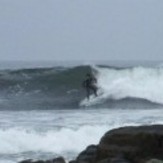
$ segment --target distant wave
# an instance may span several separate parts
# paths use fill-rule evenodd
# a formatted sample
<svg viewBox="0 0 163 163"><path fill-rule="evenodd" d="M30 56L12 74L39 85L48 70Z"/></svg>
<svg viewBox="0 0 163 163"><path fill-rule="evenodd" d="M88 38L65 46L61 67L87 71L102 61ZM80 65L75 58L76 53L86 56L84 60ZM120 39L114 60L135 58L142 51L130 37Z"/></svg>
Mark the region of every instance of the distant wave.
<svg viewBox="0 0 163 163"><path fill-rule="evenodd" d="M130 106L141 107L141 105L148 107L154 105L163 105L163 67L148 68L142 67L120 68L116 68L103 65L98 66L80 66L68 68L63 67L45 68L22 69L16 70L4 70L0 71L0 100L0 109L17 109L21 110L28 109L41 109L80 108L80 103L85 97L85 91L82 87L81 84L85 77L85 73L92 72L97 77L100 97L100 102L91 104L91 107L100 107L123 106L124 108Z"/></svg>

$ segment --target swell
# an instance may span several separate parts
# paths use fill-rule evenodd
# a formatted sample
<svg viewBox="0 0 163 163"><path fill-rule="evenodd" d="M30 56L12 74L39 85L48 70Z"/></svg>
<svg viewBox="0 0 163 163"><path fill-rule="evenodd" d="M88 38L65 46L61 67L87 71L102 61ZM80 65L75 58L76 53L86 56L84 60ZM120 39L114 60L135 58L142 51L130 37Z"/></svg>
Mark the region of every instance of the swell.
<svg viewBox="0 0 163 163"><path fill-rule="evenodd" d="M0 98L1 100L0 105L0 109L14 109L18 110L31 109L44 109L67 108L74 108L78 107L78 104L81 98L85 96L85 92L81 86L81 84L84 79L86 73L92 72L92 68L89 66L77 66L79 67L67 68L62 67L31 69L23 69L11 71L1 71L0 76Z"/></svg>
<svg viewBox="0 0 163 163"><path fill-rule="evenodd" d="M82 81L84 74L91 71L91 70L90 66L84 66L86 67L78 66L80 67L70 68L66 68L60 67L54 68L50 68L30 69L24 69L13 71L2 71L0 74L0 88L3 89L9 90L13 89L18 86L22 89L28 92L28 91L35 90L55 92L55 91L60 92L60 89L63 88L70 90L71 88L75 89L74 88L78 89L80 85L78 84Z"/></svg>

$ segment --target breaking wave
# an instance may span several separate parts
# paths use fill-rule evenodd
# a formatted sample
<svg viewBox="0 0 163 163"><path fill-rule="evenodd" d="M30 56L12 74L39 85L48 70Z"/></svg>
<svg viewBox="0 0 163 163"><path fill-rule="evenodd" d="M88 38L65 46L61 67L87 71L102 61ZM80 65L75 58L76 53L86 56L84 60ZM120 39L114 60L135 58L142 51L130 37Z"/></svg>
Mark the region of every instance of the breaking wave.
<svg viewBox="0 0 163 163"><path fill-rule="evenodd" d="M99 139L107 129L107 126L99 126L95 125L97 126L84 126L77 129L65 128L61 129L57 131L48 131L44 133L37 132L34 130L29 130L13 128L4 130L0 129L0 138L1 142L0 153L3 154L14 154L21 153L29 151L40 152L45 152L49 153L52 152L52 153L60 155L60 154L65 153L69 151L74 152L79 152L82 150L91 143L98 143Z"/></svg>
<svg viewBox="0 0 163 163"><path fill-rule="evenodd" d="M85 97L85 91L82 87L81 84L85 77L85 73L92 72L96 77L98 82L99 92L98 90L99 97L92 102L89 106L94 107L123 107L121 108L130 107L138 107L145 106L149 107L155 105L163 105L163 67L156 67L150 68L144 67L116 68L104 66L76 66L78 67L64 68L66 67L42 68L29 69L11 70L2 70L0 73L0 109L14 109L18 110L31 109L40 109L81 108L80 103Z"/></svg>

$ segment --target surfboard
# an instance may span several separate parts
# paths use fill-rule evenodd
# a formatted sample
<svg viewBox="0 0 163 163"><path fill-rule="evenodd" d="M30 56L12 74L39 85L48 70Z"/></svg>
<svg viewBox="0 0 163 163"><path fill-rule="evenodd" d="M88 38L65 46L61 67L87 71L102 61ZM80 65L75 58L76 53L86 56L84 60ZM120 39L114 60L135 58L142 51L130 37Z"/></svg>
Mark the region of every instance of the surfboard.
<svg viewBox="0 0 163 163"><path fill-rule="evenodd" d="M89 99L86 98L80 102L80 106L85 106L86 107L95 105L101 103L103 98L102 94L98 94L98 96L92 95L91 95Z"/></svg>

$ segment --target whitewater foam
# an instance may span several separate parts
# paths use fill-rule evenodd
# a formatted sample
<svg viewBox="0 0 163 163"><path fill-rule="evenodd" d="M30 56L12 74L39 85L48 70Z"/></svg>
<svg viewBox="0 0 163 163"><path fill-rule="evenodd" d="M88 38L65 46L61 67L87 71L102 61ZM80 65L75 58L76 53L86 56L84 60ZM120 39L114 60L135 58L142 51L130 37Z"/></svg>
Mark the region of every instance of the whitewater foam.
<svg viewBox="0 0 163 163"><path fill-rule="evenodd" d="M161 115L162 110L137 110L136 112L133 110L117 110L103 110L99 111L95 110L84 110L78 113L73 111L71 112L58 112L48 111L43 117L39 117L45 112L39 113L28 113L26 112L20 115L15 114L11 111L10 116L5 116L10 122L10 127L4 128L0 127L0 154L14 154L31 151L36 152L49 152L60 155L64 153L72 152L77 153L81 152L85 147L91 144L97 144L104 133L109 130L115 128L123 126L144 124L163 123L163 119ZM21 122L13 121L17 116L21 116ZM56 115L55 121L51 118ZM42 130L36 130L41 127L42 125ZM3 118L1 117L3 119L5 114L2 114ZM29 116L34 118L26 118ZM35 124L39 123L39 126L35 125ZM55 125L59 126L55 129ZM10 114L7 111L6 114ZM63 126L60 126L61 122ZM14 126L17 124L17 127ZM43 125L43 123L47 125Z"/></svg>
<svg viewBox="0 0 163 163"><path fill-rule="evenodd" d="M148 68L140 67L121 69L102 68L96 67L92 67L97 71L98 85L99 87L103 93L103 98L107 100L108 99L112 99L117 100L127 98L136 98L145 99L155 103L158 103L163 104L163 69L161 68Z"/></svg>
<svg viewBox="0 0 163 163"><path fill-rule="evenodd" d="M17 163L14 161L4 160L0 160L0 163Z"/></svg>
<svg viewBox="0 0 163 163"><path fill-rule="evenodd" d="M2 154L17 153L29 151L52 152L57 154L61 154L65 152L71 151L72 152L79 152L91 143L91 144L96 143L99 141L100 136L106 131L107 127L105 126L84 126L76 130L74 130L69 128L65 128L57 131L48 131L44 133L37 132L33 130L29 130L13 128L4 130L0 129L0 140L1 144L0 153Z"/></svg>
<svg viewBox="0 0 163 163"><path fill-rule="evenodd" d="M67 159L71 159L84 149L91 144L98 144L98 143L105 132L114 128L125 126L146 124L146 125L159 123L163 125L162 109L144 110L124 109L93 109L95 110L89 109L83 109L78 110L49 110L43 111L39 110L35 111L23 111L19 112L13 111L1 111L0 118L0 160L1 161L5 159L8 161L17 161L30 158L38 159L53 158L62 155Z"/></svg>

